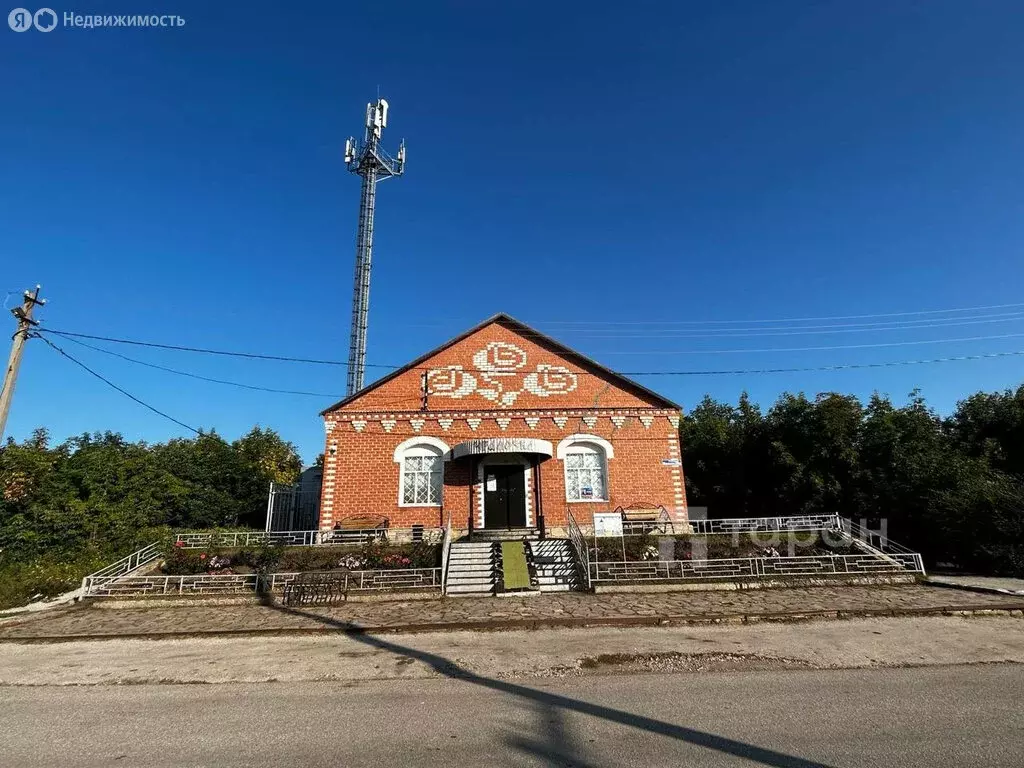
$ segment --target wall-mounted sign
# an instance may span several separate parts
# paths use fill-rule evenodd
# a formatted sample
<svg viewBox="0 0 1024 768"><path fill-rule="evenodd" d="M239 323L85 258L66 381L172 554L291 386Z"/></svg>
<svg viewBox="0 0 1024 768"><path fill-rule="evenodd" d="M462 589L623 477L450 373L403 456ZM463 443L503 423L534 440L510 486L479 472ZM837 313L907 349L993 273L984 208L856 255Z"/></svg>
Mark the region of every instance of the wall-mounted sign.
<svg viewBox="0 0 1024 768"><path fill-rule="evenodd" d="M593 491L592 487L580 487L580 499L593 499Z"/></svg>
<svg viewBox="0 0 1024 768"><path fill-rule="evenodd" d="M497 490L497 483L495 475L488 475L486 479L486 491L490 491L492 492Z"/></svg>
<svg viewBox="0 0 1024 768"><path fill-rule="evenodd" d="M533 453L550 457L554 454L551 442L544 440L532 438L506 437L472 439L455 445L451 451L451 459L457 459L465 456L501 453Z"/></svg>
<svg viewBox="0 0 1024 768"><path fill-rule="evenodd" d="M595 537L611 537L616 536L621 537L623 534L622 518L621 513L594 513L593 517Z"/></svg>
<svg viewBox="0 0 1024 768"><path fill-rule="evenodd" d="M681 461L676 458L668 458L661 461L662 465L667 466L676 467L681 466Z"/></svg>

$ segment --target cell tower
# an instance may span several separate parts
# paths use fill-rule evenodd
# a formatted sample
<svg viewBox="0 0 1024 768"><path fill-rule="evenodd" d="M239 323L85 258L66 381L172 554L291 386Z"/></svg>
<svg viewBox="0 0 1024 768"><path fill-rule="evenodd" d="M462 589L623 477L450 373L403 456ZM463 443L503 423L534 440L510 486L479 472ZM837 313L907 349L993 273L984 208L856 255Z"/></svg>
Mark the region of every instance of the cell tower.
<svg viewBox="0 0 1024 768"><path fill-rule="evenodd" d="M353 137L347 138L345 148L345 162L349 171L362 177L356 254L347 385L347 396L362 390L364 383L365 363L376 188L377 182L403 175L405 163L405 143L401 142L396 159L379 147L383 129L387 125L388 103L383 98L367 105L364 139L361 143Z"/></svg>

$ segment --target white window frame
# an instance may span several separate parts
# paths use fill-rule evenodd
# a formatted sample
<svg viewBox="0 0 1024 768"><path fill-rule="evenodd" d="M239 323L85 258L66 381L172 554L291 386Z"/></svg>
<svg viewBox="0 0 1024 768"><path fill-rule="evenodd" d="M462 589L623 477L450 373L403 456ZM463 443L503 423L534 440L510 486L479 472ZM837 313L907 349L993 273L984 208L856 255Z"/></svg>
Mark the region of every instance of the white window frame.
<svg viewBox="0 0 1024 768"><path fill-rule="evenodd" d="M444 480L444 464L450 456L450 450L446 443L439 439L427 436L422 436L409 439L396 446L393 457L398 466L399 475L398 502L399 507L439 507L443 506ZM436 502L405 502L406 476L405 459L414 457L436 457L439 461L435 472L431 472L431 475L437 474L436 487ZM432 477L431 484L435 483Z"/></svg>
<svg viewBox="0 0 1024 768"><path fill-rule="evenodd" d="M570 436L559 443L556 452L557 458L563 462L563 475L566 503L607 503L610 499L608 460L614 457L614 448L608 441L594 435L579 434ZM600 498L569 498L569 475L570 469L566 460L568 456L573 454L580 455L594 455L598 457L604 495Z"/></svg>

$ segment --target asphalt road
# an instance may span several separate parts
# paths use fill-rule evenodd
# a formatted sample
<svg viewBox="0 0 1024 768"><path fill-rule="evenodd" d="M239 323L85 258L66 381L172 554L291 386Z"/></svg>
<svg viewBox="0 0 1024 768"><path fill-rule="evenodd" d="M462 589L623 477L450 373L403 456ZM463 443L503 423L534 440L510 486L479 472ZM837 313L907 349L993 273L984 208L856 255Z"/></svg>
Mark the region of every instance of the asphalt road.
<svg viewBox="0 0 1024 768"><path fill-rule="evenodd" d="M607 675L516 681L483 678L335 683L291 683L0 688L0 763L7 768L60 765L66 768L105 766L324 766L348 768L390 766L752 766L1020 766L1024 745L1024 665L1001 664L925 668Z"/></svg>

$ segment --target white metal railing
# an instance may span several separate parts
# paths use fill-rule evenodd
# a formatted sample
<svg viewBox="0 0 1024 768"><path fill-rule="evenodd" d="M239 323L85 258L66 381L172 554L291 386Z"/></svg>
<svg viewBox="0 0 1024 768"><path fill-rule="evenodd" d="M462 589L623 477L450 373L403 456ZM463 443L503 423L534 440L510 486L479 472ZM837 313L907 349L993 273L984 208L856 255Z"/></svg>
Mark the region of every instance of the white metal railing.
<svg viewBox="0 0 1024 768"><path fill-rule="evenodd" d="M859 541L871 549L887 554L916 554L910 549L896 543L880 532L871 530L860 525L847 518L840 518L841 531L851 538Z"/></svg>
<svg viewBox="0 0 1024 768"><path fill-rule="evenodd" d="M376 540L405 543L420 540L437 542L443 535L443 528L409 527L405 528L389 528L289 531L227 531L183 532L175 535L175 539L183 548L230 547L249 546L263 544L285 546L317 546L348 543L357 543Z"/></svg>
<svg viewBox="0 0 1024 768"><path fill-rule="evenodd" d="M696 534L725 534L741 532L779 532L796 531L835 530L840 528L840 517L835 514L820 515L782 516L758 518L747 518L691 520L690 524Z"/></svg>
<svg viewBox="0 0 1024 768"><path fill-rule="evenodd" d="M154 542L95 572L84 577L82 583L82 596L88 595L88 586L93 579L119 579L158 559L161 555L159 544Z"/></svg>
<svg viewBox="0 0 1024 768"><path fill-rule="evenodd" d="M591 573L588 547L581 530L570 510L567 510L568 529L570 542L574 551L575 559L578 568L583 576L588 590L591 588Z"/></svg>
<svg viewBox="0 0 1024 768"><path fill-rule="evenodd" d="M286 586L300 577L301 573L283 573L253 574L208 574L129 576L87 576L83 581L83 594L95 597L131 596L245 594L263 591L282 593ZM415 569L384 569L342 572L337 573L343 591L355 590L396 591L420 588L441 588L441 568L419 568Z"/></svg>
<svg viewBox="0 0 1024 768"><path fill-rule="evenodd" d="M442 579L442 591L445 591L447 582L448 566L450 551L452 540L451 513L449 512L446 518L442 543L441 575Z"/></svg>
<svg viewBox="0 0 1024 768"><path fill-rule="evenodd" d="M596 561L591 563L592 582L637 581L676 581L846 574L924 573L923 564L919 553L880 556L872 554L750 558L726 558L711 560Z"/></svg>

